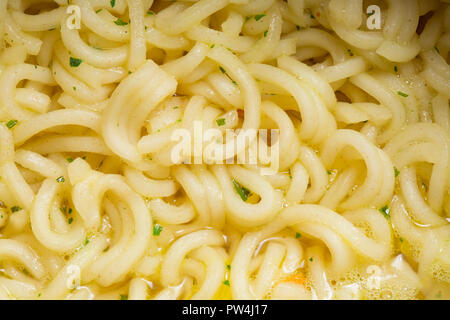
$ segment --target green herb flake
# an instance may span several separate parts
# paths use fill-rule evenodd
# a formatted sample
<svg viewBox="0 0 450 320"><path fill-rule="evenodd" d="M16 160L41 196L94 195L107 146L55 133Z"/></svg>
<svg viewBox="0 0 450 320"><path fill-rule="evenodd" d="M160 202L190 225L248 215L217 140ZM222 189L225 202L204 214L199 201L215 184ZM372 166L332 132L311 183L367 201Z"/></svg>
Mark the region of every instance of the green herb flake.
<svg viewBox="0 0 450 320"><path fill-rule="evenodd" d="M401 91L397 91L397 94L403 97L408 97L409 95Z"/></svg>
<svg viewBox="0 0 450 320"><path fill-rule="evenodd" d="M398 67L396 66L394 66L394 70L397 74L398 70Z"/></svg>
<svg viewBox="0 0 450 320"><path fill-rule="evenodd" d="M8 129L12 129L18 122L18 120L9 120L6 124L6 125Z"/></svg>
<svg viewBox="0 0 450 320"><path fill-rule="evenodd" d="M98 13L102 11L102 8L99 9L94 12Z"/></svg>
<svg viewBox="0 0 450 320"><path fill-rule="evenodd" d="M10 211L13 213L17 212L21 210L22 210L22 208L18 206L14 206L10 208Z"/></svg>
<svg viewBox="0 0 450 320"><path fill-rule="evenodd" d="M147 11L147 15L154 15L154 12L152 11Z"/></svg>
<svg viewBox="0 0 450 320"><path fill-rule="evenodd" d="M379 210L385 217L387 219L391 218L390 217L390 210L388 206L386 205L379 209Z"/></svg>
<svg viewBox="0 0 450 320"><path fill-rule="evenodd" d="M84 244L86 247L89 243L91 241L87 238L86 237Z"/></svg>
<svg viewBox="0 0 450 320"><path fill-rule="evenodd" d="M329 170L327 170L327 174L330 175L333 173Z"/></svg>
<svg viewBox="0 0 450 320"><path fill-rule="evenodd" d="M66 160L70 163L74 161L74 159L70 157L66 159Z"/></svg>
<svg viewBox="0 0 450 320"><path fill-rule="evenodd" d="M159 236L161 232L163 229L163 227L161 225L157 224L155 224L153 228L153 235L155 236Z"/></svg>
<svg viewBox="0 0 450 320"><path fill-rule="evenodd" d="M296 233L295 235L296 239L301 238L302 234L301 236L301 233L297 232Z"/></svg>
<svg viewBox="0 0 450 320"><path fill-rule="evenodd" d="M401 172L394 166L394 172L396 178L399 174Z"/></svg>
<svg viewBox="0 0 450 320"><path fill-rule="evenodd" d="M120 294L120 300L128 300L128 295L126 294Z"/></svg>
<svg viewBox="0 0 450 320"><path fill-rule="evenodd" d="M219 66L220 71L224 74L226 74L226 71L223 67Z"/></svg>
<svg viewBox="0 0 450 320"><path fill-rule="evenodd" d="M111 0L110 3L111 7L114 8L116 1L117 0Z"/></svg>
<svg viewBox="0 0 450 320"><path fill-rule="evenodd" d="M73 57L70 57L70 66L73 67L77 67L82 63L82 59L78 59Z"/></svg>
<svg viewBox="0 0 450 320"><path fill-rule="evenodd" d="M264 33L264 37L267 37L268 30L267 29Z"/></svg>
<svg viewBox="0 0 450 320"><path fill-rule="evenodd" d="M221 126L225 125L226 121L224 118L219 118L221 119L216 119L216 122L218 126Z"/></svg>
<svg viewBox="0 0 450 320"><path fill-rule="evenodd" d="M296 25L296 30L300 30L300 26Z"/></svg>
<svg viewBox="0 0 450 320"><path fill-rule="evenodd" d="M354 56L353 51L352 53L351 49L347 49L347 53L348 52L350 56Z"/></svg>
<svg viewBox="0 0 450 320"><path fill-rule="evenodd" d="M226 265L227 270L231 270L231 265L229 264Z"/></svg>
<svg viewBox="0 0 450 320"><path fill-rule="evenodd" d="M71 224L73 222L73 218L71 216L68 220L68 224Z"/></svg>
<svg viewBox="0 0 450 320"><path fill-rule="evenodd" d="M250 191L244 187L240 186L240 184L234 179L232 179L232 182L236 191L244 202L246 202L250 193Z"/></svg>
<svg viewBox="0 0 450 320"><path fill-rule="evenodd" d="M74 86L73 85L73 89L75 92L77 88Z"/></svg>
<svg viewBox="0 0 450 320"><path fill-rule="evenodd" d="M55 180L59 183L65 182L65 180L64 176L61 176L59 177Z"/></svg>
<svg viewBox="0 0 450 320"><path fill-rule="evenodd" d="M313 262L313 258L311 256L309 259L310 262Z"/></svg>
<svg viewBox="0 0 450 320"><path fill-rule="evenodd" d="M225 280L224 282L223 280L223 284L229 286L230 286L230 284L229 280Z"/></svg>
<svg viewBox="0 0 450 320"><path fill-rule="evenodd" d="M259 15L255 15L254 18L257 22L258 21L264 17L265 16L267 15L265 14L257 14Z"/></svg>
<svg viewBox="0 0 450 320"><path fill-rule="evenodd" d="M215 44L212 44L210 47L211 49L215 47Z"/></svg>
<svg viewBox="0 0 450 320"><path fill-rule="evenodd" d="M115 21L114 22L115 24L121 26L122 26L129 25L127 24L129 23L125 22L119 18Z"/></svg>

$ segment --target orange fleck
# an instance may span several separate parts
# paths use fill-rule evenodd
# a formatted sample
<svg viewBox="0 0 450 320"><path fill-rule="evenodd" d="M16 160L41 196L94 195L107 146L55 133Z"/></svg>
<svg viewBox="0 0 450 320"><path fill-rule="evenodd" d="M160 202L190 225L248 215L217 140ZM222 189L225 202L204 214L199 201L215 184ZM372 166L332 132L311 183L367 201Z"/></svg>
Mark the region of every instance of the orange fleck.
<svg viewBox="0 0 450 320"><path fill-rule="evenodd" d="M302 274L304 273L298 273L289 277L282 281L285 282L293 282L297 284L304 285L306 280L304 275Z"/></svg>

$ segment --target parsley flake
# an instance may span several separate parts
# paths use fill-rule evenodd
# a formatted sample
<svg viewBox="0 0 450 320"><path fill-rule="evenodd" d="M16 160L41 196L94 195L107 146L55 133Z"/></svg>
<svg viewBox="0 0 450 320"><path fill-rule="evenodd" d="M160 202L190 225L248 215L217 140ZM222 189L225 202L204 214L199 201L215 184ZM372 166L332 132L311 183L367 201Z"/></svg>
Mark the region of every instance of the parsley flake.
<svg viewBox="0 0 450 320"><path fill-rule="evenodd" d="M399 174L401 172L394 166L394 172L396 178Z"/></svg>
<svg viewBox="0 0 450 320"><path fill-rule="evenodd" d="M243 187L234 179L232 179L232 182L236 191L244 202L247 201L248 197L250 193L250 191L244 187Z"/></svg>
<svg viewBox="0 0 450 320"><path fill-rule="evenodd" d="M155 224L153 228L153 235L155 236L159 236L161 232L163 229L163 227L161 225L157 224Z"/></svg>
<svg viewBox="0 0 450 320"><path fill-rule="evenodd" d="M8 129L12 129L18 122L18 120L11 120L7 122L6 125Z"/></svg>
<svg viewBox="0 0 450 320"><path fill-rule="evenodd" d="M259 15L255 15L254 18L257 22L258 21L264 17L265 16L267 15L265 14L257 14Z"/></svg>
<svg viewBox="0 0 450 320"><path fill-rule="evenodd" d="M390 217L390 210L388 206L386 205L379 209L379 210L385 217L387 219L391 218Z"/></svg>
<svg viewBox="0 0 450 320"><path fill-rule="evenodd" d="M81 61L83 60L79 59L73 57L70 57L70 66L73 67L77 67L83 62Z"/></svg>
<svg viewBox="0 0 450 320"><path fill-rule="evenodd" d="M23 209L22 208L18 206L14 206L10 208L11 212L14 213L19 211Z"/></svg>
<svg viewBox="0 0 450 320"><path fill-rule="evenodd" d="M114 22L115 24L120 26L124 26L128 24L129 23L125 22L119 18L115 21Z"/></svg>

